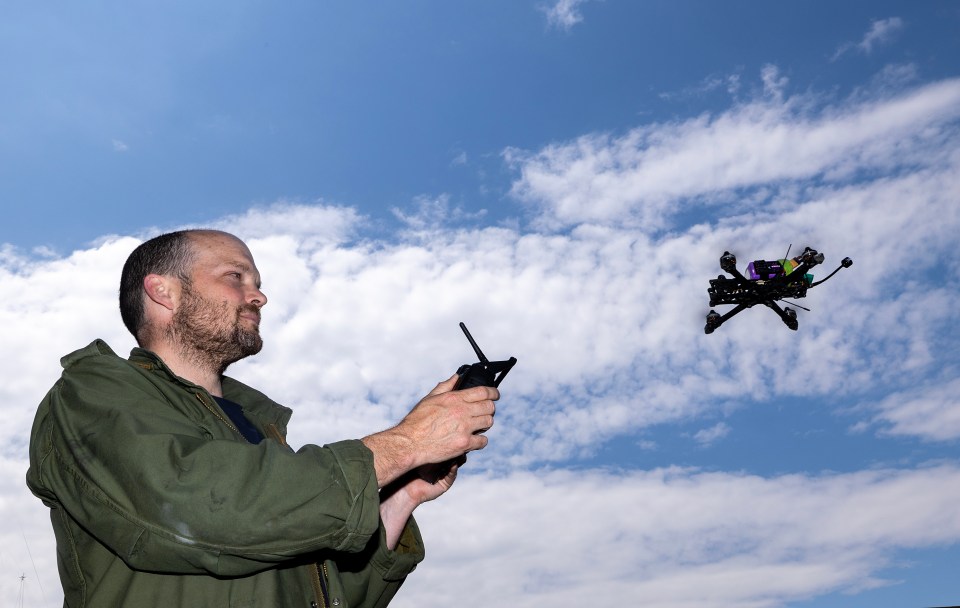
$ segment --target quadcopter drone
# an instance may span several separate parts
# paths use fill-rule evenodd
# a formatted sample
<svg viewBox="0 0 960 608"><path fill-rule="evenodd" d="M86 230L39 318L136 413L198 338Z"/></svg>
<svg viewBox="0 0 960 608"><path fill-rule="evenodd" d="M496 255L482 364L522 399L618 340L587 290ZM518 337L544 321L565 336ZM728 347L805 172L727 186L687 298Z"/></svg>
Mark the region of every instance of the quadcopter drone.
<svg viewBox="0 0 960 608"><path fill-rule="evenodd" d="M824 255L808 247L797 258L772 261L756 260L747 265L747 277L736 269L736 257L726 250L720 259L721 270L731 274L733 279L722 275L710 280L709 294L711 307L724 304L736 304L735 308L722 315L711 309L706 317L705 333L710 334L726 321L743 310L761 304L771 308L791 330L798 330L797 312L789 307L783 308L776 303L787 298L804 298L807 290L826 281L842 268L849 268L853 263L849 256L843 259L840 266L824 279L814 282L813 275L807 272L824 261ZM788 302L799 308L808 309L794 303Z"/></svg>

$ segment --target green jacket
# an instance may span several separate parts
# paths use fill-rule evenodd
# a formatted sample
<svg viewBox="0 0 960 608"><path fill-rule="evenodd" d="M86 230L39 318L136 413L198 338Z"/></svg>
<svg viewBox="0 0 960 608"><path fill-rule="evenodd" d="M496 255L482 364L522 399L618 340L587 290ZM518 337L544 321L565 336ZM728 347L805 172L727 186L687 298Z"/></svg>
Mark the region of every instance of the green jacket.
<svg viewBox="0 0 960 608"><path fill-rule="evenodd" d="M32 431L27 485L50 509L66 606L71 608L292 607L332 606L346 608L385 606L424 555L419 530L411 517L395 551L386 550L372 453L357 439L322 446L308 445L295 452L283 442L291 411L235 380L223 378L224 397L242 405L247 416L267 439L256 446L245 441L206 390L174 375L154 353L134 348L128 361L119 357L101 340L63 358L64 373L40 404Z"/></svg>

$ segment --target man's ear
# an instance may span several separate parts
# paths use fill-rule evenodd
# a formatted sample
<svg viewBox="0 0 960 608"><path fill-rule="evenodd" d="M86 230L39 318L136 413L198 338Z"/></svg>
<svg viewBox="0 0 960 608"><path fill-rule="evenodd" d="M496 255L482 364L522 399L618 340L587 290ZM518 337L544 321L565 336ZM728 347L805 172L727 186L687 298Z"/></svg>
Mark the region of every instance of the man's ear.
<svg viewBox="0 0 960 608"><path fill-rule="evenodd" d="M144 290L151 301L167 309L172 311L176 304L178 297L178 286L173 278L167 276L155 274L149 274L144 279Z"/></svg>

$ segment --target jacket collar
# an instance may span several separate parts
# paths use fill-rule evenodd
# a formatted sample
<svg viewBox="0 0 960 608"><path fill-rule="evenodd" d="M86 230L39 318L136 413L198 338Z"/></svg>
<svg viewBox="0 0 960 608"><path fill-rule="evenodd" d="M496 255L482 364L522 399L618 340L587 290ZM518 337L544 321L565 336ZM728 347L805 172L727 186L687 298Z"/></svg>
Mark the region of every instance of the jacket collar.
<svg viewBox="0 0 960 608"><path fill-rule="evenodd" d="M149 350L139 347L134 347L131 351L128 361L136 366L163 376L170 380L186 386L190 388L198 388L203 389L197 385L173 373L170 369L157 354Z"/></svg>
<svg viewBox="0 0 960 608"><path fill-rule="evenodd" d="M292 410L273 401L259 391L250 387L239 381L227 376L223 376L221 381L225 397L240 404L248 411L268 422L272 422L285 429L292 414ZM175 374L155 352L139 347L134 347L131 351L128 361L135 366L161 376L170 381L181 385L193 392L200 391L208 395L206 389Z"/></svg>

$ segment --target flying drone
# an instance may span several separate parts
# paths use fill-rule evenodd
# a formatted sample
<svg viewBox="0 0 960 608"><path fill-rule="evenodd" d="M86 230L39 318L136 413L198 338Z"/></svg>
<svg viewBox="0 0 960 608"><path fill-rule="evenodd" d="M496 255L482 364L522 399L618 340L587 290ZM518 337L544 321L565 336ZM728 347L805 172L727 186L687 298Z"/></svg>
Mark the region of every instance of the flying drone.
<svg viewBox="0 0 960 608"><path fill-rule="evenodd" d="M824 279L814 282L813 277L808 271L824 261L824 255L807 246L801 255L789 259L789 247L785 259L773 261L757 260L747 265L747 277L736 268L736 257L726 250L720 259L720 268L734 278L722 275L710 280L708 291L711 307L727 304L736 304L735 308L722 315L711 309L706 317L705 333L710 334L733 316L748 308L761 304L771 308L791 330L798 330L797 312L789 307L782 307L776 303L787 298L799 299L805 297L807 290L826 281L842 268L849 268L853 263L850 257L843 258L840 266ZM786 302L805 310L810 310L792 302Z"/></svg>

